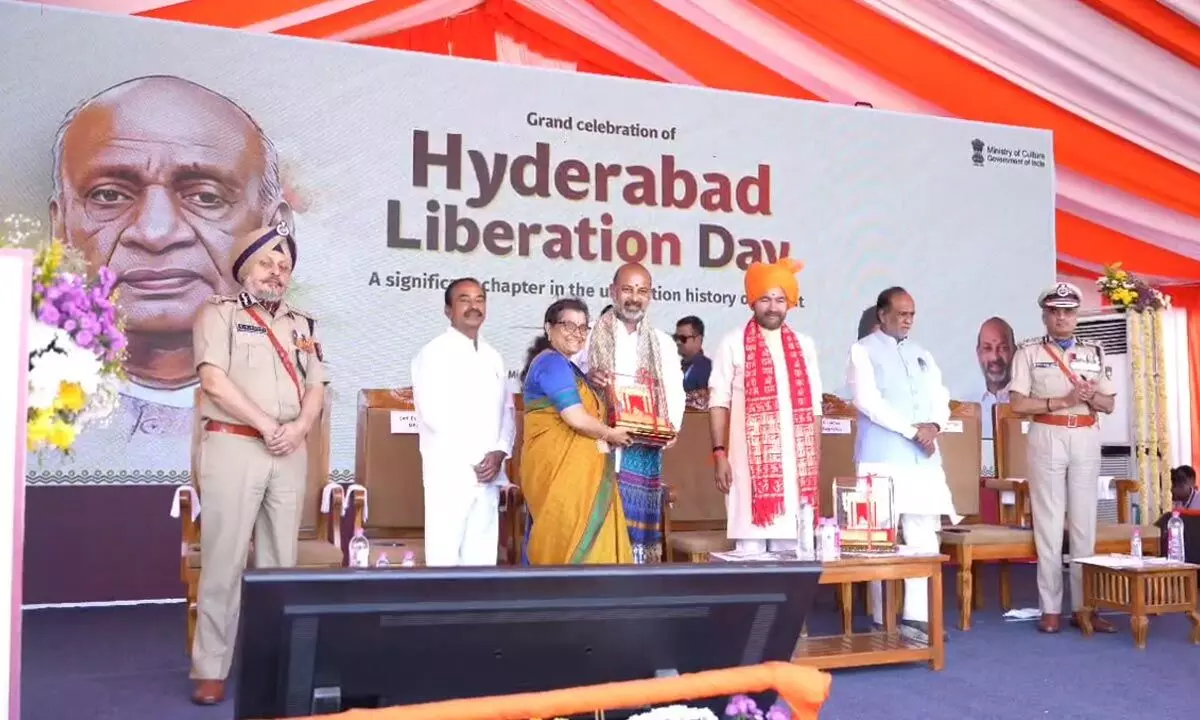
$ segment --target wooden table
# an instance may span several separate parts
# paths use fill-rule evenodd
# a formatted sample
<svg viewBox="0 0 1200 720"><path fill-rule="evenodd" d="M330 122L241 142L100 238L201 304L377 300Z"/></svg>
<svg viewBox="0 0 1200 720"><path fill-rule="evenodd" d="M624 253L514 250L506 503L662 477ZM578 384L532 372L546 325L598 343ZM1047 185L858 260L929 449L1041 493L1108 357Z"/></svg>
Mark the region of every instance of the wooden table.
<svg viewBox="0 0 1200 720"><path fill-rule="evenodd" d="M1091 615L1093 611L1105 609L1128 613L1135 646L1143 650L1147 643L1149 616L1176 613L1186 614L1193 625L1190 637L1192 644L1200 644L1200 614L1196 613L1198 565L1182 563L1145 565L1116 568L1099 564L1095 558L1083 558L1073 561L1081 564L1084 597L1081 628L1085 636L1092 636Z"/></svg>
<svg viewBox="0 0 1200 720"><path fill-rule="evenodd" d="M929 580L929 632L928 643L905 634L897 627L895 582L885 582L885 623L882 632L854 633L845 625L841 635L801 638L793 655L793 662L821 669L835 669L915 662L928 662L932 670L941 671L945 666L942 565L950 558L939 554L924 556L903 556L849 557L833 563L825 563L819 581L821 585L841 585L848 588L851 583L925 578Z"/></svg>
<svg viewBox="0 0 1200 720"><path fill-rule="evenodd" d="M971 630L973 610L984 608L981 577L982 563L999 561L1000 608L1005 611L1012 609L1011 584L1011 563L1037 558L1032 528L989 525L960 525L955 528L942 530L941 549L958 568L956 584L959 614L958 628L964 631ZM1119 524L1098 524L1094 553L1101 554L1128 552L1130 545L1129 531L1134 526ZM1148 554L1158 554L1159 540L1157 527L1141 527L1144 550Z"/></svg>

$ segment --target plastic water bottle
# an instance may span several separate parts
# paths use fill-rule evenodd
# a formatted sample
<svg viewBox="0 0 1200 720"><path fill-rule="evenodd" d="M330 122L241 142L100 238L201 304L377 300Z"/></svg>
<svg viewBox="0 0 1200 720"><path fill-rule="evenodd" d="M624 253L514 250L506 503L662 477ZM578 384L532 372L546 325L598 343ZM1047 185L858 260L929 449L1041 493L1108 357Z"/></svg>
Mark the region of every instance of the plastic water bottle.
<svg viewBox="0 0 1200 720"><path fill-rule="evenodd" d="M1183 522L1178 511L1173 511L1170 519L1167 524L1167 558L1172 561L1182 562L1185 560L1184 545L1184 531Z"/></svg>
<svg viewBox="0 0 1200 720"><path fill-rule="evenodd" d="M797 533L796 559L804 561L810 561L816 559L815 538L815 515L813 506L806 501L802 501L799 510L797 522L798 527Z"/></svg>
<svg viewBox="0 0 1200 720"><path fill-rule="evenodd" d="M376 568L383 568L390 567L391 563L387 557L386 553L381 553L376 563Z"/></svg>
<svg viewBox="0 0 1200 720"><path fill-rule="evenodd" d="M369 542L365 536L363 530L360 528L355 530L355 533L348 546L349 564L350 567L363 568L369 567Z"/></svg>
<svg viewBox="0 0 1200 720"><path fill-rule="evenodd" d="M404 555L401 563L403 567L415 567L415 554L411 551L407 551Z"/></svg>
<svg viewBox="0 0 1200 720"><path fill-rule="evenodd" d="M821 520L820 535L820 554L819 559L823 562L833 562L840 559L840 539L839 535L840 531L834 519L830 518L826 518Z"/></svg>
<svg viewBox="0 0 1200 720"><path fill-rule="evenodd" d="M1143 545L1140 528L1134 527L1132 531L1130 553L1132 557L1141 559L1143 556Z"/></svg>

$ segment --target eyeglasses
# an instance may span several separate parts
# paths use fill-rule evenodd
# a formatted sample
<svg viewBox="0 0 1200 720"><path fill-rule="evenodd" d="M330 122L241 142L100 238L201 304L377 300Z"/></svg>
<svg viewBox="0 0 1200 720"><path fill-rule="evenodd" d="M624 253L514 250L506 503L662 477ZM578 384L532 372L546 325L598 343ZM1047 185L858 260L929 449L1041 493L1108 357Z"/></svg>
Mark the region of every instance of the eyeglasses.
<svg viewBox="0 0 1200 720"><path fill-rule="evenodd" d="M588 324L578 324L567 321L561 321L554 324L560 327L568 334L579 334L586 335L589 330Z"/></svg>
<svg viewBox="0 0 1200 720"><path fill-rule="evenodd" d="M673 337L674 341L679 344L685 343L689 340L699 337L698 335L693 335L675 334Z"/></svg>

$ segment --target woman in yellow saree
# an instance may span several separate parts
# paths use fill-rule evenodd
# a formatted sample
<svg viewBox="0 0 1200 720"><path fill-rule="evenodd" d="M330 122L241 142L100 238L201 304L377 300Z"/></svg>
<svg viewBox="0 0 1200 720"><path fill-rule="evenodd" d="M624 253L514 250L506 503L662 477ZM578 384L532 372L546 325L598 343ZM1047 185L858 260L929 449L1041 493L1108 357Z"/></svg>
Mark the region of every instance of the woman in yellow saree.
<svg viewBox="0 0 1200 720"><path fill-rule="evenodd" d="M611 446L629 444L628 433L605 425L605 405L580 371L568 358L581 350L588 333L587 305L576 299L561 299L550 305L545 315L544 335L533 344L523 376L524 422L520 472L521 487L529 513L525 553L526 562L537 565L632 563L632 550L617 485Z"/></svg>

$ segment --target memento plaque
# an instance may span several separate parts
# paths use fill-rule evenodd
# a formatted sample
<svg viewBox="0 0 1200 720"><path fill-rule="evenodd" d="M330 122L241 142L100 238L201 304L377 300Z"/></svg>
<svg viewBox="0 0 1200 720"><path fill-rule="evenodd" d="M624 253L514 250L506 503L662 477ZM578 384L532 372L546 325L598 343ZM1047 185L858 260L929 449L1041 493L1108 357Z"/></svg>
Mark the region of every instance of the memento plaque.
<svg viewBox="0 0 1200 720"><path fill-rule="evenodd" d="M894 512L894 487L892 477L870 475L856 478L835 478L833 488L836 519L841 535L841 546L844 552L865 553L893 553L897 551L897 536Z"/></svg>

